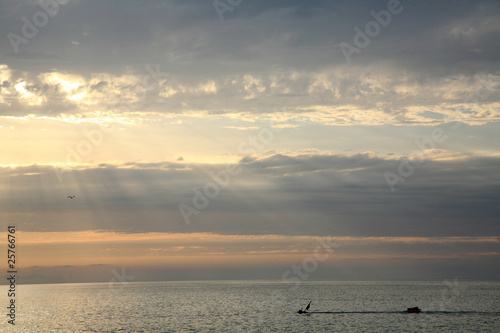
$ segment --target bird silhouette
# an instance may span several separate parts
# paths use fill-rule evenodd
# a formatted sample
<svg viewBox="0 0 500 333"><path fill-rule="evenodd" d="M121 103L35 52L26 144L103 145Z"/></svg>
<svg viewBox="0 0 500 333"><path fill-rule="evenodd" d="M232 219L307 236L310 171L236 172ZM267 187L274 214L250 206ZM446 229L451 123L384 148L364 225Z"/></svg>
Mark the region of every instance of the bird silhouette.
<svg viewBox="0 0 500 333"><path fill-rule="evenodd" d="M72 196L70 195L66 197L70 198L68 199L72 199L76 197L75 195Z"/></svg>

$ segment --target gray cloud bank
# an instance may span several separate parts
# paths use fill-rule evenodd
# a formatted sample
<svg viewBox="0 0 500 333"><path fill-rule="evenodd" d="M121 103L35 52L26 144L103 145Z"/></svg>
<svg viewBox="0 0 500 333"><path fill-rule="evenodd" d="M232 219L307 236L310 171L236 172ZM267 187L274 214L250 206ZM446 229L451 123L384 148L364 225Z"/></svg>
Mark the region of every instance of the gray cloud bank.
<svg viewBox="0 0 500 333"><path fill-rule="evenodd" d="M343 42L354 45L355 27L365 30L365 25L375 19L372 13L387 9L388 1L358 1L354 3L341 1L246 1L227 14L221 23L210 1L140 1L68 1L46 25L16 53L7 37L8 32L21 34L24 17L30 18L41 9L38 4L29 2L21 3L4 0L5 13L0 21L2 60L12 73L12 77L4 81L0 91L0 111L5 115L80 113L107 110L118 112L130 111L116 106L120 101L130 103L133 111L152 111L162 113L180 113L188 111L205 111L217 114L232 112L266 113L287 105L297 113L325 111L317 106L330 106L334 112L346 111L353 116L336 119L333 123L363 123L368 117L356 117L353 111L380 112L387 115L370 124L394 123L403 124L428 122L432 117L418 118L417 114L429 111L452 116L449 112L475 91L479 78L490 76L491 94L483 103L499 103L498 76L500 9L495 1L469 1L451 2L400 1L400 14L392 16L390 23L348 62L338 45ZM61 84L47 79L49 73L74 75L81 78L79 85L71 90L64 89ZM154 89L144 89L141 82L148 73L146 66L158 66L163 77ZM20 82L26 82L25 89L42 98L38 105L26 105L13 87ZM483 121L499 121L498 104L487 105L478 117ZM86 93L82 100L70 100L74 95ZM145 96L138 104L138 96Z"/></svg>
<svg viewBox="0 0 500 333"><path fill-rule="evenodd" d="M204 193L204 185L215 182L209 172L218 173L226 169L226 165L211 165L172 163L130 163L117 165L105 164L94 167L83 167L64 173L61 184L53 168L48 166L4 167L1 171L2 221L15 221L24 231L110 230L124 232L210 232L222 234L263 234L357 236L480 236L500 234L498 222L500 190L499 158L466 155L428 159L391 192L384 176L385 171L397 172L400 161L373 157L364 153L352 156L312 154L277 154L266 158L245 158L240 163L241 173L231 177L229 185L220 188L216 196L209 199L209 204L190 216L191 224L186 225L178 208L181 203L194 208L195 188ZM75 200L69 200L66 195L76 195Z"/></svg>
<svg viewBox="0 0 500 333"><path fill-rule="evenodd" d="M345 63L345 59L338 45L342 42L353 43L355 25L365 31L365 24L375 19L371 13L387 9L388 1L359 1L355 3L340 1L246 1L225 15L225 21L221 23L210 1L87 1L69 0L29 43L21 45L19 55L15 54L6 36L2 38L2 54L23 65L23 70L28 63L39 70L56 59L59 69L84 73L111 70L121 71L126 66L148 63L176 64L167 71L199 76L218 74L227 74L237 68L244 70L248 65L253 70L281 64L285 68L315 69ZM459 73L497 70L500 46L496 36L500 29L499 21L500 9L496 1L471 1L447 2L411 1L400 0L401 13L393 16L390 22L354 60L362 63L395 61L408 70L424 69L427 74ZM3 0L4 13L1 18L1 28L5 35L10 32L21 34L23 16L29 18L41 9L38 3Z"/></svg>

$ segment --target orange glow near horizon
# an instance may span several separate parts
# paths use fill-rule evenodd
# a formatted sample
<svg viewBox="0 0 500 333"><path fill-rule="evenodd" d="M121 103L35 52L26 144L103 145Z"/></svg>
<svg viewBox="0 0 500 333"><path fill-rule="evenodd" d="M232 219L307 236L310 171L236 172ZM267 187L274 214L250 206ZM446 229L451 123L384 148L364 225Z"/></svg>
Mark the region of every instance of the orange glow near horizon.
<svg viewBox="0 0 500 333"><path fill-rule="evenodd" d="M19 267L41 266L86 265L106 264L121 265L185 267L200 265L244 265L250 267L259 265L288 264L299 263L309 256L314 256L315 251L326 253L321 243L333 245L327 261L358 260L362 259L373 260L406 258L411 259L466 258L499 256L500 252L490 251L462 251L460 245L470 243L491 245L498 242L497 237L326 237L304 236L262 235L223 235L208 233L183 234L179 233L150 233L132 234L111 232L84 231L80 232L18 232L17 240L20 245ZM439 251L441 245L447 246L452 245L458 246L455 251ZM431 250L424 249L431 245L435 247ZM418 249L407 247L417 245Z"/></svg>

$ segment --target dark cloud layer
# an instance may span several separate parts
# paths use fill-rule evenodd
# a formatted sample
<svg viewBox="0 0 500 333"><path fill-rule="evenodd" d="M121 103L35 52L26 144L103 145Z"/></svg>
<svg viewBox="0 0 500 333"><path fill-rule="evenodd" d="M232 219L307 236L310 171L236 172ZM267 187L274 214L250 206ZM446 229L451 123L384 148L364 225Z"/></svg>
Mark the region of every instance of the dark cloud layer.
<svg viewBox="0 0 500 333"><path fill-rule="evenodd" d="M370 13L388 9L388 1L359 1L355 3L340 1L244 1L231 12L226 12L222 23L210 1L75 1L60 6L59 13L40 29L39 35L21 48L26 60L31 56L41 69L52 62L42 60L36 53L57 57L62 70L83 71L123 70L126 66L155 62L165 63L171 72L181 71L185 74L205 75L226 74L235 70L243 71L279 65L290 68L309 69L344 64L345 59L338 45L342 42L353 43L355 25L363 29L365 24L374 19ZM389 24L384 27L357 59L361 63L396 61L405 69L426 69L425 73L458 73L497 70L496 64L500 50L496 36L500 28L498 21L500 9L496 1L467 1L449 2L411 1L400 0L400 14L393 15ZM26 2L21 5L14 1L4 0L2 4L6 13L2 18L2 31L20 32L23 16L30 17L41 9L35 2ZM2 40L2 54L13 62L17 58L5 37ZM74 49L72 42L80 43ZM25 61L17 63L25 66Z"/></svg>
<svg viewBox="0 0 500 333"><path fill-rule="evenodd" d="M401 183L396 184L396 192L391 192L383 173L388 171L398 174L399 161L373 157L361 154L352 156L330 155L278 155L258 159L247 159L240 164L241 173L230 178L230 185L220 189L214 198L209 198L209 204L190 216L191 224L186 225L178 208L180 203L194 208L195 187L203 193L205 184L215 183L209 172L218 173L227 169L225 165L187 165L180 163L105 165L66 172L60 184L52 167L36 166L2 169L3 197L2 220L21 219L24 230L41 231L92 230L99 229L129 232L213 232L223 234L280 234L380 236L481 236L499 233L498 225L500 188L499 159L495 157L469 157L426 161ZM76 200L67 200L66 195L77 195Z"/></svg>

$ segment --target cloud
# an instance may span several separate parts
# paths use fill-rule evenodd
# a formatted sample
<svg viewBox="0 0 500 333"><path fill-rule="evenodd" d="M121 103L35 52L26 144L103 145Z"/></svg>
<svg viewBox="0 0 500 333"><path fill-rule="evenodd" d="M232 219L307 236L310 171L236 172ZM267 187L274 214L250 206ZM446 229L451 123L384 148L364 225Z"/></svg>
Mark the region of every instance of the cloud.
<svg viewBox="0 0 500 333"><path fill-rule="evenodd" d="M131 124L144 121L182 116L229 118L271 117L283 106L282 92L273 91L273 72L257 76L235 74L224 78L214 78L207 82L183 82L183 78L170 75L156 82L146 68L143 72L117 75L93 73L90 78L57 72L43 73L34 79L27 78L4 65L6 80L0 90L0 109L4 116L27 116L39 118L49 117L66 120L77 117L82 121L99 118L124 122ZM486 75L447 77L429 82L418 83L418 76L394 76L395 68L374 69L369 74L354 66L347 75L342 69L325 69L318 73L289 74L288 78L282 77L281 81L288 86L286 100L288 121L297 123L314 122L329 125L434 125L456 120L475 125L500 121L500 76L492 74ZM277 126L294 127L298 124L282 124ZM243 101L248 101L244 109L240 106Z"/></svg>
<svg viewBox="0 0 500 333"><path fill-rule="evenodd" d="M52 167L35 165L3 168L0 176L4 179L11 178L0 190L5 194L10 193L10 203L2 206L2 220L9 221L22 217L23 230L41 231L102 230L130 232L212 232L224 234L342 235L361 236L445 236L490 235L495 232L498 213L498 187L500 180L498 157L460 156L427 160L392 193L384 177L384 171L396 172L400 162L394 159L374 157L369 154L345 155L325 155L312 152L305 154L279 154L242 160L240 174L231 178L230 186L221 189L218 196L210 200L210 205L198 215L192 217L193 225L187 227L178 209L180 203L193 206L194 188L202 189L205 184L213 181L210 172L217 173L225 169L225 165L176 162L109 164L83 166L65 174L60 184ZM78 200L67 201L68 192L77 196Z"/></svg>
<svg viewBox="0 0 500 333"><path fill-rule="evenodd" d="M225 128L234 129L243 131L250 130L257 130L260 128L252 126L248 127L229 126L225 126Z"/></svg>
<svg viewBox="0 0 500 333"><path fill-rule="evenodd" d="M248 277L269 279L280 278L283 271L313 255L321 244L333 244L332 252L323 260L315 277L320 278L333 273L336 277L345 276L370 267L365 273L365 278L374 278L379 270L369 271L375 263L391 272L386 278L396 279L408 277L408 272L401 271L401 266L419 267L429 277L440 277L444 268L446 277L456 266L455 260L460 259L459 269L464 270L473 261L477 265L488 265L494 260L498 260L497 241L495 237L337 237L262 235L221 235L206 233L175 234L171 233L121 233L97 231L77 232L23 232L24 255L23 270L27 275L25 283L111 281L114 271L121 272L125 266L128 276L135 276L134 281L157 280L159 271L167 279L173 279L172 272L176 279L192 278L193 274L200 277L228 278L227 269L232 270L231 275L236 278ZM441 263L441 269L437 271L432 269L437 263ZM214 273L212 265L217 266L220 271ZM250 268L254 271L248 276Z"/></svg>
<svg viewBox="0 0 500 333"><path fill-rule="evenodd" d="M206 76L219 72L224 75L252 59L253 68L267 68L276 64L285 67L311 68L317 66L345 64L345 59L338 46L342 41L352 43L355 25L361 27L374 18L369 13L387 8L387 1L360 1L355 5L339 1L318 1L305 4L297 1L256 1L239 6L221 23L211 3L204 1L180 2L155 2L136 4L126 2L72 1L61 7L60 11L32 41L22 46L19 55L34 51L55 55L61 59L59 66L63 70L102 72L104 68L114 72L128 66L160 60L173 70ZM390 23L355 60L363 65L374 61L397 62L403 68L424 70L436 74L473 70L480 58L492 60L481 65L483 70L494 69L493 60L498 58L498 45L493 37L498 33L498 8L494 1L467 1L452 5L444 3L438 5L421 2L400 1L404 11L392 18ZM23 15L29 17L41 8L35 3L27 3L11 11L2 21L1 30L20 33ZM6 39L2 54L20 66L13 58L13 51ZM465 65L460 68L452 64L461 62ZM437 67L443 67L440 72L433 71Z"/></svg>
<svg viewBox="0 0 500 333"><path fill-rule="evenodd" d="M452 6L445 3L431 6L424 2L401 2L402 12L392 17L391 21L351 63L347 63L338 45L342 42L353 43L354 27L362 27L373 18L369 12L387 8L387 1L362 1L354 5L338 1L319 1L305 5L297 1L257 2L240 5L222 24L211 4L203 1L183 2L154 2L138 5L118 2L72 1L60 8L60 12L42 28L35 38L22 45L19 54L15 55L7 39L3 38L0 99L0 113L12 116L55 116L85 114L98 111L126 117L130 123L153 118L153 114L244 115L252 117L269 115L287 105L297 122L319 122L332 125L407 125L438 124L450 119L460 118L464 123L477 124L499 121L499 101L498 43L494 37L500 31L498 7L494 1L464 2ZM23 15L28 17L41 8L36 2L17 6L6 2L6 8L12 8L0 24L1 31L20 33ZM484 88L478 104L472 100L482 82L488 82L489 90ZM161 78L152 79L150 68L157 68Z"/></svg>

